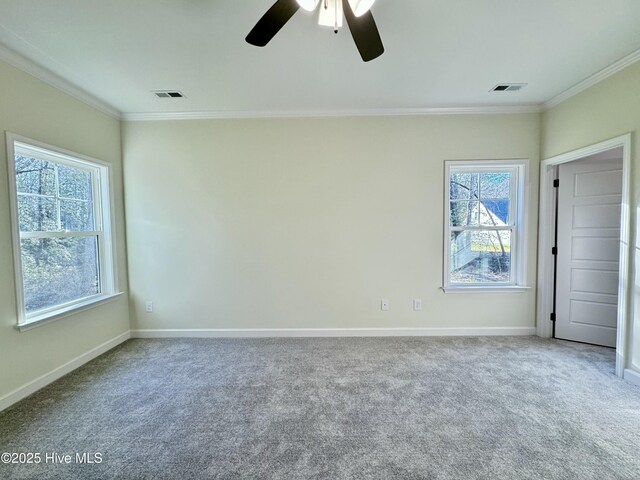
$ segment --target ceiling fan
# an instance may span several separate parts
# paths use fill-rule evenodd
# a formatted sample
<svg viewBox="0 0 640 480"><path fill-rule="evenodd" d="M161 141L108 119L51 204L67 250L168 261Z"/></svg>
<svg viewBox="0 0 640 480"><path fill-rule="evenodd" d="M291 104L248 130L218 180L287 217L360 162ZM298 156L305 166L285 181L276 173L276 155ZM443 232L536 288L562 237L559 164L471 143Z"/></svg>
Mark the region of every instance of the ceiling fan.
<svg viewBox="0 0 640 480"><path fill-rule="evenodd" d="M362 59L367 62L376 58L385 51L375 22L370 9L375 0L277 0L257 23L246 37L248 43L256 46L263 47L267 44L300 8L313 12L320 4L319 25L333 27L335 34L342 27L344 17L345 18Z"/></svg>

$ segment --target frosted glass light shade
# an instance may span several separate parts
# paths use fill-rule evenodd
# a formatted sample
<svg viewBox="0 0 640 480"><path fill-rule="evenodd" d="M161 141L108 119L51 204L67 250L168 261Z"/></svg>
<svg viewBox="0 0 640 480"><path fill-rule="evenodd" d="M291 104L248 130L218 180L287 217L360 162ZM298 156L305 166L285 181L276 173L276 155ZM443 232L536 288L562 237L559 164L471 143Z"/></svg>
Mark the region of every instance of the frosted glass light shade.
<svg viewBox="0 0 640 480"><path fill-rule="evenodd" d="M320 0L297 0L297 2L300 6L302 8L305 10L309 11L313 11L317 6Z"/></svg>
<svg viewBox="0 0 640 480"><path fill-rule="evenodd" d="M324 0L320 8L318 25L336 28L342 28L343 24L343 7L342 0L327 0L327 8L324 8Z"/></svg>
<svg viewBox="0 0 640 480"><path fill-rule="evenodd" d="M358 17L364 14L369 11L375 0L348 0L352 10L355 16Z"/></svg>

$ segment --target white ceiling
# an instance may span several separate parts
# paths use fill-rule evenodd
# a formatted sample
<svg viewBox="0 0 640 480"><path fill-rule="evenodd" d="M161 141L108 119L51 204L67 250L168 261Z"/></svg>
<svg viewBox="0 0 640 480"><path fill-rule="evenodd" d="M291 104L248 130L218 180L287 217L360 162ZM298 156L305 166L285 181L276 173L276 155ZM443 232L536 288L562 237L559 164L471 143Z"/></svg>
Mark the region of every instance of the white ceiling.
<svg viewBox="0 0 640 480"><path fill-rule="evenodd" d="M300 10L265 49L247 45L243 38L275 0L0 0L0 43L85 90L121 112L276 112L321 113L465 106L529 105L542 103L640 48L640 0L377 0L372 10L387 52L373 62L363 63L346 28L338 34L317 26L315 15ZM504 82L529 83L521 92L488 93L494 85ZM149 91L178 89L188 97L180 100L156 99Z"/></svg>

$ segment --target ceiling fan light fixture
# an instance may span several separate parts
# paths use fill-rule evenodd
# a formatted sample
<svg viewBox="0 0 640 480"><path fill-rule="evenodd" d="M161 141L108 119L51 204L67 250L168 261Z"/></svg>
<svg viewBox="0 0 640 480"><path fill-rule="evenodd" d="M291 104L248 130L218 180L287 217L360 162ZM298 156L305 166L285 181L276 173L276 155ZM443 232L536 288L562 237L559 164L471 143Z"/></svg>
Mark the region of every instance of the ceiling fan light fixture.
<svg viewBox="0 0 640 480"><path fill-rule="evenodd" d="M300 7L306 10L311 12L312 11L316 8L320 0L296 0Z"/></svg>
<svg viewBox="0 0 640 480"><path fill-rule="evenodd" d="M348 0L350 6L355 16L359 17L369 11L373 4L374 4L375 0Z"/></svg>
<svg viewBox="0 0 640 480"><path fill-rule="evenodd" d="M317 0L277 0L259 20L246 37L246 42L257 47L265 47L302 6L309 8L316 8L321 3L319 23L322 25L333 26L333 30L336 35L345 20L357 49L363 61L368 62L378 57L384 53L384 47L376 24L372 14L368 11L374 0ZM352 6L362 15L357 19Z"/></svg>
<svg viewBox="0 0 640 480"><path fill-rule="evenodd" d="M342 28L343 24L343 7L342 0L322 0L323 4L320 9L318 24L321 26L325 26L335 28L335 29Z"/></svg>

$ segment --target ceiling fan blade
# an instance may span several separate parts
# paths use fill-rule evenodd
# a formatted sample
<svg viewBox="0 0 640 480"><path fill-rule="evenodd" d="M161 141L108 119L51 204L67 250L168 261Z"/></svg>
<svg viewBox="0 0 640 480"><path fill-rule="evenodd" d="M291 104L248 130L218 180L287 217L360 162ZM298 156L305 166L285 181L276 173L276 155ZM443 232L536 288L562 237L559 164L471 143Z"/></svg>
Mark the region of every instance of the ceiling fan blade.
<svg viewBox="0 0 640 480"><path fill-rule="evenodd" d="M269 43L269 42L288 21L297 11L300 7L296 0L278 0L263 16L257 23L246 37L248 43L256 46L263 47Z"/></svg>
<svg viewBox="0 0 640 480"><path fill-rule="evenodd" d="M355 43L363 60L367 62L376 58L384 53L384 48L373 16L369 10L359 18L355 16L348 1L343 1L344 11L345 17Z"/></svg>

